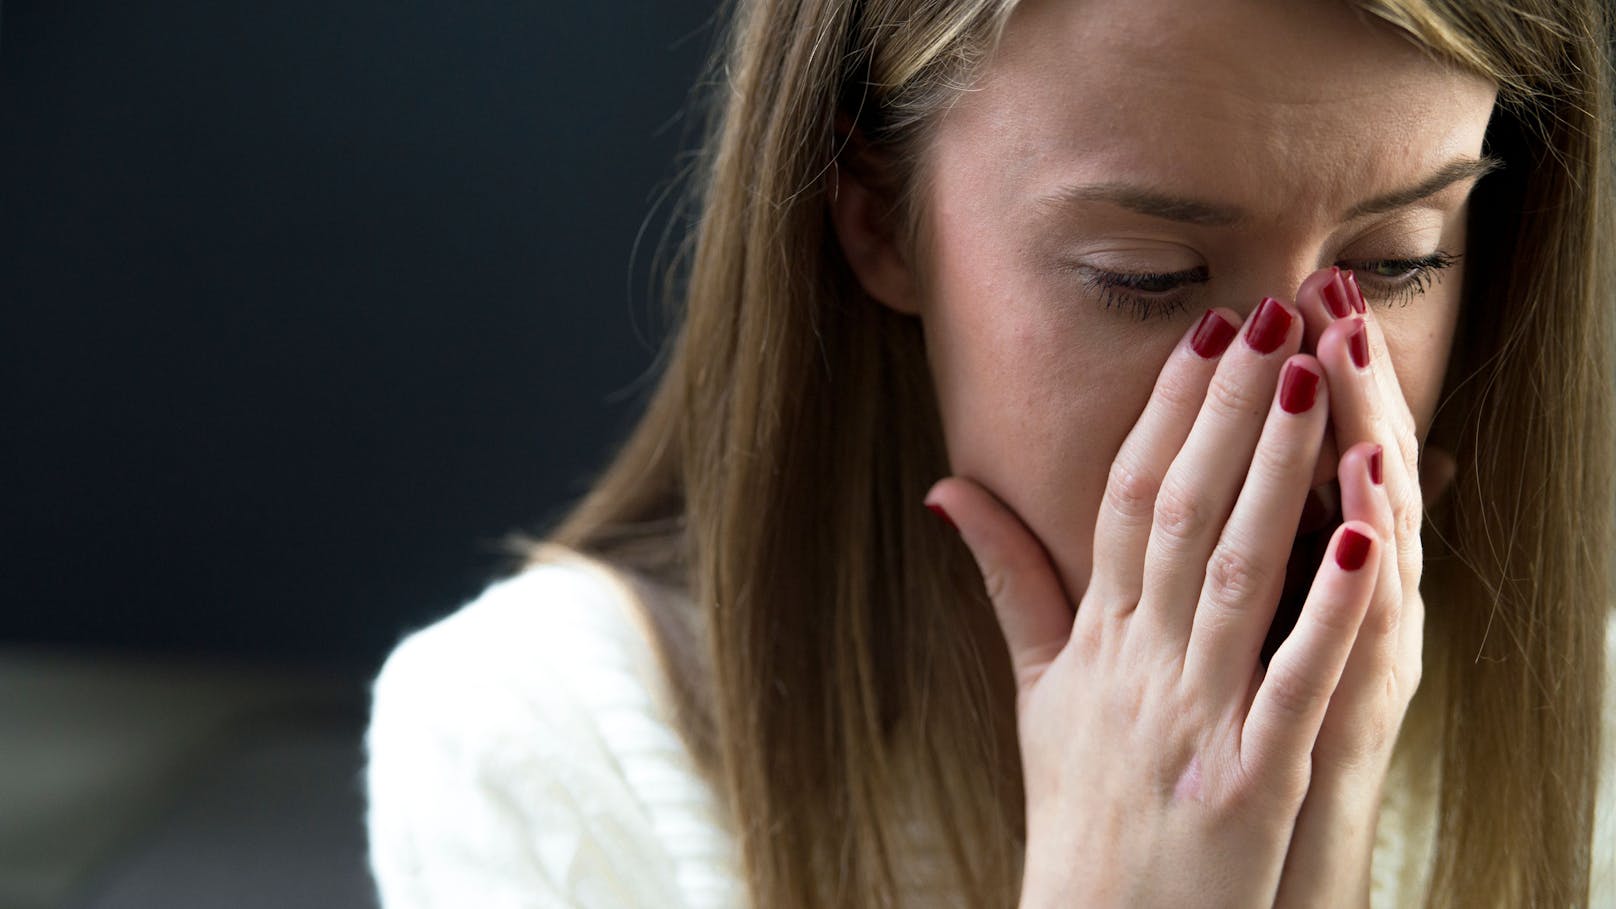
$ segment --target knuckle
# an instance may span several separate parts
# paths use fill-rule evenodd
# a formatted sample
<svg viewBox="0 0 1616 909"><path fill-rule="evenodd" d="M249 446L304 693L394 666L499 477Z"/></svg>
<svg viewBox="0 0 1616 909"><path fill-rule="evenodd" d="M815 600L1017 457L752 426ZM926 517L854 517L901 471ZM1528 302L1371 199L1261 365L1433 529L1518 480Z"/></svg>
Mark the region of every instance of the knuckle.
<svg viewBox="0 0 1616 909"><path fill-rule="evenodd" d="M1183 410L1197 404L1201 393L1201 383L1195 381L1188 370L1169 369L1163 373L1154 390L1154 405L1171 410Z"/></svg>
<svg viewBox="0 0 1616 909"><path fill-rule="evenodd" d="M1399 408L1393 424L1393 435L1399 454L1414 476L1418 476L1417 469L1419 454L1419 447L1414 431L1412 419L1406 408Z"/></svg>
<svg viewBox="0 0 1616 909"><path fill-rule="evenodd" d="M1112 464L1106 490L1106 500L1113 511L1130 520L1141 521L1150 515L1155 503L1159 484L1156 479L1140 470L1133 462L1131 457L1124 455L1118 457Z"/></svg>
<svg viewBox="0 0 1616 909"><path fill-rule="evenodd" d="M1292 479L1302 461L1293 447L1286 444L1284 439L1277 440L1265 438L1257 447L1253 455L1251 466L1252 477L1247 480L1247 486L1257 485L1270 488L1301 483Z"/></svg>
<svg viewBox="0 0 1616 909"><path fill-rule="evenodd" d="M1423 549L1417 535L1409 538L1410 542L1398 550L1397 562L1400 576L1406 586L1413 589L1417 589L1422 579L1423 571Z"/></svg>
<svg viewBox="0 0 1616 909"><path fill-rule="evenodd" d="M1392 504L1395 538L1406 548L1411 544L1417 545L1424 524L1421 503L1412 494L1404 493Z"/></svg>
<svg viewBox="0 0 1616 909"><path fill-rule="evenodd" d="M1233 610L1244 610L1267 591L1274 577L1272 570L1262 565L1239 546L1223 539L1215 548L1207 564L1208 595L1219 608Z"/></svg>
<svg viewBox="0 0 1616 909"><path fill-rule="evenodd" d="M1206 529L1210 521L1207 506L1198 496L1170 478L1161 486L1153 506L1153 519L1156 527L1170 536L1179 539L1192 539L1201 535Z"/></svg>
<svg viewBox="0 0 1616 909"><path fill-rule="evenodd" d="M1275 794L1272 798L1287 806L1297 806L1304 802L1311 782L1310 767L1291 771L1279 775L1275 782Z"/></svg>
<svg viewBox="0 0 1616 909"><path fill-rule="evenodd" d="M1319 708L1330 695L1327 685L1318 680L1294 671L1279 671L1270 674L1262 684L1267 689L1270 703L1283 715L1295 719L1308 717Z"/></svg>
<svg viewBox="0 0 1616 909"><path fill-rule="evenodd" d="M1295 806L1304 800L1311 781L1311 763L1304 754L1300 759L1292 759L1288 756L1274 756L1280 759L1266 761L1252 772L1241 774L1226 794L1221 807L1226 817L1241 817L1270 809L1274 806Z"/></svg>
<svg viewBox="0 0 1616 909"><path fill-rule="evenodd" d="M1415 468L1418 458L1418 446L1413 419L1407 407L1401 404L1389 406L1377 395L1370 395L1366 405L1366 414L1370 426L1386 427L1398 455L1412 472Z"/></svg>
<svg viewBox="0 0 1616 909"><path fill-rule="evenodd" d="M1217 416L1228 419L1239 418L1262 413L1264 409L1263 402L1259 402L1253 388L1241 382L1225 377L1219 374L1208 387L1206 406Z"/></svg>
<svg viewBox="0 0 1616 909"><path fill-rule="evenodd" d="M1314 610L1310 617L1304 615L1303 620L1308 621L1334 638L1350 637L1359 633L1362 616L1359 609L1352 608L1358 604L1351 601L1345 601L1334 598L1325 598Z"/></svg>

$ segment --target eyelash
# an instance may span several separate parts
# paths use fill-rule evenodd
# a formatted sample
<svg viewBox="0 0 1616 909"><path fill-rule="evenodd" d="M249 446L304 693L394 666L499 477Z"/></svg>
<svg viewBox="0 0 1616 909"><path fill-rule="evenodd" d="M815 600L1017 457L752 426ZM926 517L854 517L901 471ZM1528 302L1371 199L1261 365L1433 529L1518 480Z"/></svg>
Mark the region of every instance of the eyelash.
<svg viewBox="0 0 1616 909"><path fill-rule="evenodd" d="M1145 293L1164 294L1187 285L1205 283L1210 277L1204 265L1188 271L1169 273L1117 273L1085 268L1084 284L1099 295L1107 310L1115 308L1134 314L1140 322L1155 318L1169 318L1184 311L1186 306L1184 299L1141 295ZM1351 265L1367 298L1386 301L1386 305L1407 305L1413 298L1426 292L1443 271L1454 265L1463 256L1439 250L1424 257L1368 260ZM1376 268L1396 270L1402 274L1395 278L1378 277L1373 273Z"/></svg>

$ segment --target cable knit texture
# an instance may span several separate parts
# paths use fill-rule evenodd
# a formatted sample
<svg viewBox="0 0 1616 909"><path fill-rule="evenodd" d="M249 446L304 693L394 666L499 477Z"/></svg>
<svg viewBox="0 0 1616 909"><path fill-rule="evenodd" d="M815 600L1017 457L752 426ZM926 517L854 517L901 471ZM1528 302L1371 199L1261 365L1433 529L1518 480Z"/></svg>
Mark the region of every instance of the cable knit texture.
<svg viewBox="0 0 1616 909"><path fill-rule="evenodd" d="M371 869L386 909L577 907L581 909L713 909L746 905L734 828L672 727L670 700L640 618L626 589L608 571L583 561L537 567L492 585L471 604L400 642L374 682L367 777ZM1393 764L1376 838L1372 886L1374 907L1418 905L1432 848L1434 783L1401 760ZM1593 906L1616 906L1616 735L1607 733L1594 853ZM941 857L916 853L907 869L918 881ZM1615 691L1606 703L1606 729L1616 729ZM1613 628L1610 663L1616 667L1616 632Z"/></svg>

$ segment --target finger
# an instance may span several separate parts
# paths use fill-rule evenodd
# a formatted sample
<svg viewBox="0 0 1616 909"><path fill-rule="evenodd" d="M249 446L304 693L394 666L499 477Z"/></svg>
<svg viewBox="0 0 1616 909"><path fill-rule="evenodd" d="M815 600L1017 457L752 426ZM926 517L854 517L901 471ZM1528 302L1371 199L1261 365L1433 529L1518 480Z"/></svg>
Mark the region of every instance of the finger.
<svg viewBox="0 0 1616 909"><path fill-rule="evenodd" d="M1391 357L1385 356L1385 341L1376 322L1368 317L1369 307L1361 291L1357 290L1357 279L1348 268L1337 268L1332 266L1307 275L1296 295L1296 306L1306 324L1306 348L1322 355L1326 346L1336 342L1330 330L1337 323L1353 324L1355 318L1366 321L1366 334L1362 343L1375 367L1370 369L1378 388L1391 393L1389 400L1403 401L1403 393L1391 365ZM1396 429L1407 430L1410 439L1414 433L1414 422L1405 400L1401 408L1386 408L1381 417ZM1345 451L1355 441L1339 438L1337 451ZM1337 357L1345 362L1349 357ZM1332 340L1325 338L1329 332Z"/></svg>
<svg viewBox="0 0 1616 909"><path fill-rule="evenodd" d="M1423 608L1418 598L1403 599L1396 560L1385 546L1376 566L1376 586L1342 676L1328 708L1314 760L1339 767L1363 766L1365 756L1387 754L1399 719L1420 678ZM1382 482L1384 455L1380 445L1360 442L1343 457L1339 469L1343 511L1347 520L1369 523L1381 539L1387 539L1394 519Z"/></svg>
<svg viewBox="0 0 1616 909"><path fill-rule="evenodd" d="M1341 272L1342 280L1347 287L1355 311L1365 322L1371 372L1387 404L1384 415L1395 428L1399 448L1387 450L1387 456L1400 455L1409 474L1417 477L1418 447L1414 421L1402 391L1382 328L1365 301L1355 275L1349 268Z"/></svg>
<svg viewBox="0 0 1616 909"><path fill-rule="evenodd" d="M1185 656L1185 675L1213 698L1239 698L1247 694L1262 645L1274 616L1296 530L1315 469L1328 418L1328 395L1317 359L1301 353L1288 359L1242 489L1208 562Z"/></svg>
<svg viewBox="0 0 1616 909"><path fill-rule="evenodd" d="M1332 387L1333 423L1337 446L1344 451L1364 441L1382 445L1385 490L1393 510L1395 539L1387 541L1397 552L1405 594L1417 590L1424 564L1419 536L1423 518L1423 503L1417 478L1417 456L1403 457L1403 453L1417 450L1407 404L1400 390L1394 387L1389 395L1380 376L1392 368L1384 353L1376 360L1369 317L1357 316L1330 325L1322 334L1317 352Z"/></svg>
<svg viewBox="0 0 1616 909"><path fill-rule="evenodd" d="M1333 394L1333 423L1338 444L1344 451L1364 442L1382 446L1381 470L1384 487L1380 492L1389 500L1391 536L1386 537L1386 557L1395 565L1399 602L1417 602L1424 561L1421 533L1424 511L1417 461L1417 448L1411 415L1385 352L1386 348L1362 298L1354 289L1355 311L1361 307L1365 313L1333 324L1322 335L1317 353L1329 376ZM1418 621L1401 622L1396 652L1407 654L1423 645L1423 615Z"/></svg>
<svg viewBox="0 0 1616 909"><path fill-rule="evenodd" d="M1383 446L1373 442L1362 442L1353 446L1341 460L1338 477L1341 493L1343 521L1357 520L1372 526L1380 539L1390 540L1395 531L1395 519L1384 483L1385 459ZM1395 550L1389 546L1381 548L1381 562L1375 567L1379 573L1375 595L1365 619L1366 626L1379 624L1389 627L1395 624L1401 584Z"/></svg>
<svg viewBox="0 0 1616 909"><path fill-rule="evenodd" d="M1357 634L1375 585L1378 542L1372 526L1353 520L1337 528L1293 631L1280 645L1261 680L1246 717L1241 736L1241 763L1249 775L1262 779L1275 778L1294 771L1298 764L1307 762Z"/></svg>
<svg viewBox="0 0 1616 909"><path fill-rule="evenodd" d="M1097 596L1083 598L1098 606L1085 614L1092 617L1107 603L1126 613L1139 601L1144 558L1157 491L1174 454L1182 448L1220 358L1238 331L1239 318L1229 309L1208 310L1197 324L1178 344L1160 373L1150 399L1115 457L1096 521L1090 588Z"/></svg>
<svg viewBox="0 0 1616 909"><path fill-rule="evenodd" d="M1337 320L1348 318L1356 314L1350 290L1345 282L1341 268L1333 266L1314 271L1304 280L1297 291L1296 306L1305 323L1303 350L1316 351L1324 329Z"/></svg>
<svg viewBox="0 0 1616 909"><path fill-rule="evenodd" d="M1244 481L1275 394L1281 366L1300 344L1301 323L1287 303L1266 297L1248 319L1240 342L1233 344L1218 366L1184 446L1173 457L1155 501L1144 563L1142 603L1148 604L1140 630L1148 640L1171 642L1181 660L1205 576L1205 567Z"/></svg>
<svg viewBox="0 0 1616 909"><path fill-rule="evenodd" d="M951 476L935 484L924 499L926 505L955 527L977 563L1009 651L1019 692L1033 685L1063 648L1072 632L1073 609L1043 545L1011 510L975 481Z"/></svg>

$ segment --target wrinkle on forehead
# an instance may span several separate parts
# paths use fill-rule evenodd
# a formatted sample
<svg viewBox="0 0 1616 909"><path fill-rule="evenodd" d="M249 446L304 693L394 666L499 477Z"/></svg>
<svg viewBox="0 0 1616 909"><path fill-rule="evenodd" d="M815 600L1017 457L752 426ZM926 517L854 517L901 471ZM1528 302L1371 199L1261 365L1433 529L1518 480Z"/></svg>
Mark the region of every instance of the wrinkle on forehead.
<svg viewBox="0 0 1616 909"><path fill-rule="evenodd" d="M1124 79L1206 88L1263 105L1308 106L1339 103L1371 94L1367 85L1421 84L1448 68L1424 55L1394 29L1340 0L1027 0L1017 5L994 60L1010 68L1100 71L1111 70Z"/></svg>
<svg viewBox="0 0 1616 909"><path fill-rule="evenodd" d="M994 165L981 186L1008 206L1055 181L1074 182L1131 176L1151 182L1221 188L1226 200L1279 218L1281 210L1343 208L1357 197L1407 184L1458 153L1479 147L1480 128L1470 110L1491 108L1493 88L1477 77L1432 61L1386 24L1364 18L1346 2L1290 0L1028 0L1018 6L977 87L952 110L937 137L941 152L992 156Z"/></svg>

